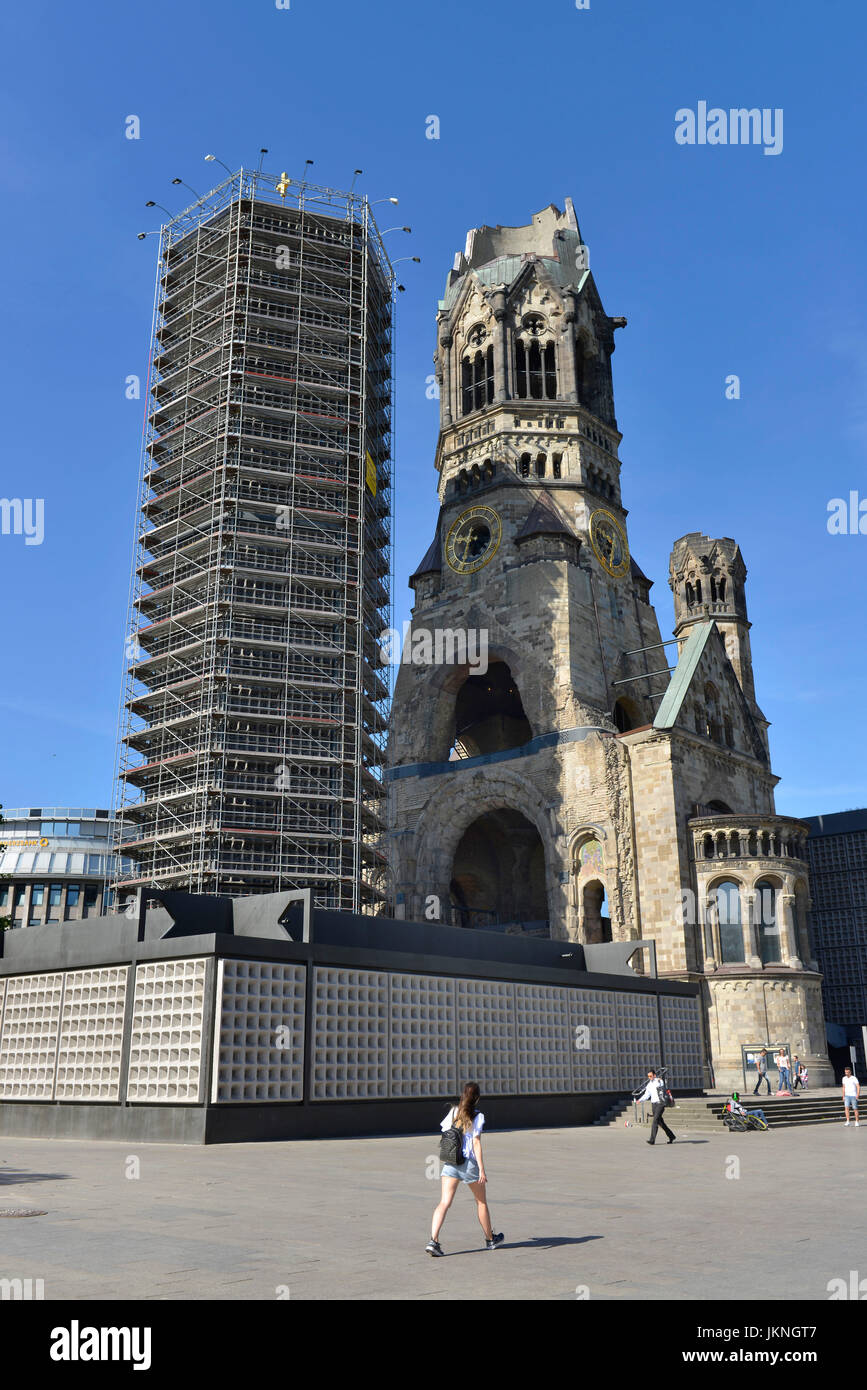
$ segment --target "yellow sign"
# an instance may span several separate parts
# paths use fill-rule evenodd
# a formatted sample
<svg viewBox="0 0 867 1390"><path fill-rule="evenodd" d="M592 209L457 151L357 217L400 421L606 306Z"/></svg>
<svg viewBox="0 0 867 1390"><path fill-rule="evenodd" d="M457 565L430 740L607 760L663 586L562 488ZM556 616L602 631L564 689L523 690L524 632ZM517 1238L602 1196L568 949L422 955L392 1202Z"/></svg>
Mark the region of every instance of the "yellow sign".
<svg viewBox="0 0 867 1390"><path fill-rule="evenodd" d="M369 451L366 451L366 483L372 494L376 497L377 489L377 477L375 464Z"/></svg>
<svg viewBox="0 0 867 1390"><path fill-rule="evenodd" d="M0 844L10 847L36 847L45 848L50 846L50 840L46 838L36 839L14 839L4 840L2 837L2 830L0 830Z"/></svg>

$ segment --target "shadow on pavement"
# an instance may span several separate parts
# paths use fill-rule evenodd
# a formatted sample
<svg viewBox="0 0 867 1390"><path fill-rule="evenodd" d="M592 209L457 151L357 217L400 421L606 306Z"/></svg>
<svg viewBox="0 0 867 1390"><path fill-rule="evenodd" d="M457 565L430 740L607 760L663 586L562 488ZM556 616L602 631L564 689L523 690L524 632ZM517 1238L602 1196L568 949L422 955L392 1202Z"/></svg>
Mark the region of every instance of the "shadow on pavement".
<svg viewBox="0 0 867 1390"><path fill-rule="evenodd" d="M505 1240L502 1245L498 1247L499 1250L512 1249L533 1249L538 1250L570 1245L576 1245L603 1238L601 1235L589 1235L584 1237L571 1238L567 1237L552 1237L548 1238L538 1237L523 1241L513 1241ZM482 1253L493 1253L479 1247L475 1247L471 1249L449 1252L454 1255Z"/></svg>
<svg viewBox="0 0 867 1390"><path fill-rule="evenodd" d="M38 1182L38 1181L68 1179L71 1175L60 1173L33 1173L3 1166L0 1170L0 1184L7 1185Z"/></svg>

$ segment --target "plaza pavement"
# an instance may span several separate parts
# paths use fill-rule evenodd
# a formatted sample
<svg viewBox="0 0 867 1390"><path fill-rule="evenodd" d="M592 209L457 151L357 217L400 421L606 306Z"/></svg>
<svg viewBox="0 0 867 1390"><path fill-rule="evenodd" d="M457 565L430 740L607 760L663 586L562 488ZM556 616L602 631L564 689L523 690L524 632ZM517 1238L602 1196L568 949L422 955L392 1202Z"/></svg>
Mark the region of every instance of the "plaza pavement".
<svg viewBox="0 0 867 1390"><path fill-rule="evenodd" d="M574 1299L585 1287L590 1299L828 1299L828 1280L867 1270L863 1209L867 1122L857 1130L839 1123L741 1135L693 1133L649 1152L642 1129L619 1127L487 1132L485 1150L493 1224L507 1236L500 1250L484 1250L471 1194L460 1189L440 1239L449 1258L433 1259L423 1251L438 1190L435 1135L211 1146L126 1145L115 1143L0 1138L0 1211L41 1208L43 1216L0 1220L0 1278L43 1278L46 1300L179 1300ZM140 1160L140 1177L126 1177L131 1157Z"/></svg>

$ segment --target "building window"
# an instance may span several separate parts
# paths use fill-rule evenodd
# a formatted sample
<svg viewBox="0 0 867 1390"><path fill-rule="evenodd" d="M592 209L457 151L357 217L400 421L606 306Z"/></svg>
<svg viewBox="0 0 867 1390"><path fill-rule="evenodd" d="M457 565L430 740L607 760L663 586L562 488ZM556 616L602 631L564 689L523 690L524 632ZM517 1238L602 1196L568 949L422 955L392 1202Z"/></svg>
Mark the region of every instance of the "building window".
<svg viewBox="0 0 867 1390"><path fill-rule="evenodd" d="M559 452L552 455L552 465L553 477L557 479L561 478L562 464L562 456Z"/></svg>
<svg viewBox="0 0 867 1390"><path fill-rule="evenodd" d="M45 886L42 884L33 884L31 892L31 907L42 906L44 902Z"/></svg>
<svg viewBox="0 0 867 1390"><path fill-rule="evenodd" d="M712 892L712 909L717 915L719 930L721 957L722 963L744 963L744 946L742 929L739 884L734 881L723 881Z"/></svg>
<svg viewBox="0 0 867 1390"><path fill-rule="evenodd" d="M79 903L80 893L80 886L76 884L71 884L67 886L67 907L77 907Z"/></svg>
<svg viewBox="0 0 867 1390"><path fill-rule="evenodd" d="M93 914L97 909L99 897L99 889L94 886L85 886L82 916L86 917Z"/></svg>
<svg viewBox="0 0 867 1390"><path fill-rule="evenodd" d="M24 886L17 886L14 891L14 908L18 908L23 902L25 897L26 889Z"/></svg>
<svg viewBox="0 0 867 1390"><path fill-rule="evenodd" d="M761 959L763 964L778 962L782 960L780 933L780 928L777 919L777 890L773 884L768 881L762 880L755 885L755 915L758 932Z"/></svg>
<svg viewBox="0 0 867 1390"><path fill-rule="evenodd" d="M0 907L5 907L7 904L9 890L7 886L0 886Z"/></svg>
<svg viewBox="0 0 867 1390"><path fill-rule="evenodd" d="M557 392L555 350L553 342L547 343L543 348L538 341L533 340L527 345L519 338L516 343L516 396L534 399L555 399Z"/></svg>
<svg viewBox="0 0 867 1390"><path fill-rule="evenodd" d="M477 351L464 357L461 364L462 413L466 415L492 402L494 395L494 380L493 349L490 345L485 351Z"/></svg>

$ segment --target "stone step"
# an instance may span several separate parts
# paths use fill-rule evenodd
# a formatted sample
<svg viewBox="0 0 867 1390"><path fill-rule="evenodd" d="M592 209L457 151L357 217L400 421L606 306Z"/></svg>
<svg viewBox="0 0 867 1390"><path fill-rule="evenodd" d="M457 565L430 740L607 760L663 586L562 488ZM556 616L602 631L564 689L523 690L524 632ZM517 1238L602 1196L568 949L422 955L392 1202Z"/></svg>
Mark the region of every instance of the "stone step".
<svg viewBox="0 0 867 1390"><path fill-rule="evenodd" d="M761 1107L771 1128L786 1128L808 1124L844 1123L840 1096L826 1095L820 1096L771 1097L747 1098L741 1101L747 1111ZM664 1115L673 1130L679 1125L682 1129L716 1132L723 1130L721 1118L726 1098L706 1097L685 1097ZM628 1120L631 1124L648 1125L651 1121L650 1107L645 1107L643 1118L640 1106L636 1117L631 1099L625 1099L607 1109L594 1123L599 1126L624 1126ZM862 1113L867 1127L867 1099Z"/></svg>

